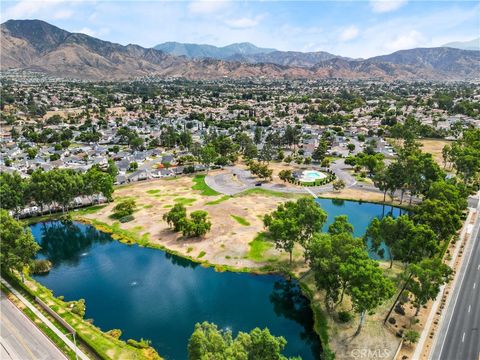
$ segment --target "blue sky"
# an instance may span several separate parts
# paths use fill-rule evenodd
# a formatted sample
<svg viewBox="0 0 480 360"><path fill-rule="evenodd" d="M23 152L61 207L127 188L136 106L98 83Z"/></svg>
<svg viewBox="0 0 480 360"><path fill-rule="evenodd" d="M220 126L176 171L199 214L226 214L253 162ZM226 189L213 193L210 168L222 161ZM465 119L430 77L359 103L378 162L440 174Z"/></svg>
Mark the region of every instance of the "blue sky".
<svg viewBox="0 0 480 360"><path fill-rule="evenodd" d="M221 46L236 42L248 41L258 46L276 48L282 50L313 51L327 51L335 54L354 57L368 57L407 48L439 46L450 41L466 41L480 36L480 3L476 1L414 1L410 0L342 1L208 1L113 1L91 0L63 1L59 0L15 1L1 1L1 22L11 19L41 19L72 32L82 32L102 39L124 44L133 43L148 47L167 41L205 43Z"/></svg>

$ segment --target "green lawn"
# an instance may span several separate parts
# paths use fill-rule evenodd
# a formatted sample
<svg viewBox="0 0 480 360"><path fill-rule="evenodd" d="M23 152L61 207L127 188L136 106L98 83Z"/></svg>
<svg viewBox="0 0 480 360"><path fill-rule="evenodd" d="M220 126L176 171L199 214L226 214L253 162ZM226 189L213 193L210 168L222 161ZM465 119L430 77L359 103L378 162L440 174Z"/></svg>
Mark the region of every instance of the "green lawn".
<svg viewBox="0 0 480 360"><path fill-rule="evenodd" d="M82 215L94 214L95 213L107 206L108 205L102 204L104 205L98 205L90 206L85 208L79 209L76 212L75 210L75 214Z"/></svg>
<svg viewBox="0 0 480 360"><path fill-rule="evenodd" d="M196 184L192 187L193 190L197 190L201 192L201 195L208 196L213 196L220 195L220 193L219 193L208 186L205 182L205 176L207 175L197 175L193 178L193 182Z"/></svg>
<svg viewBox="0 0 480 360"><path fill-rule="evenodd" d="M232 215L229 215L241 225L245 226L249 226L250 225L250 221L249 223L245 218L238 216L230 214Z"/></svg>
<svg viewBox="0 0 480 360"><path fill-rule="evenodd" d="M247 255L247 259L248 258L255 261L266 261L264 255L266 251L273 247L273 243L270 241L265 233L260 233L249 243L250 249Z"/></svg>
<svg viewBox="0 0 480 360"><path fill-rule="evenodd" d="M297 198L301 197L306 196L305 194L287 193L276 191L260 188L253 188L244 191L233 196L238 197L250 195L257 194L275 197L284 198Z"/></svg>
<svg viewBox="0 0 480 360"><path fill-rule="evenodd" d="M215 200L205 203L205 205L216 205L227 200L231 198L231 196L227 195L225 195Z"/></svg>
<svg viewBox="0 0 480 360"><path fill-rule="evenodd" d="M181 204L187 206L188 206L194 203L197 200L194 198L188 198L182 197L178 197L174 199L175 203Z"/></svg>
<svg viewBox="0 0 480 360"><path fill-rule="evenodd" d="M154 195L152 194L156 194L160 192L162 190L158 189L150 189L152 190L147 190L146 193Z"/></svg>

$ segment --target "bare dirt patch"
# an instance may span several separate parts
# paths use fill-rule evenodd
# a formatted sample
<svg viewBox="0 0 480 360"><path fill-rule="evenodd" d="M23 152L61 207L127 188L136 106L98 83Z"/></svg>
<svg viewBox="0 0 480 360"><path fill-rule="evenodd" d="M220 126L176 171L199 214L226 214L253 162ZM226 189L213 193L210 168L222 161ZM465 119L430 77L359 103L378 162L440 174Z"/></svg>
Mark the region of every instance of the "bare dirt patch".
<svg viewBox="0 0 480 360"><path fill-rule="evenodd" d="M134 184L117 188L115 192L115 201L93 214L84 216L111 225L115 222L110 216L113 208L118 201L127 198L135 198L138 210L134 214L135 219L127 223L119 224L120 228L131 231L141 236L147 236L150 243L164 246L186 256L198 257L202 252L206 253L201 257L202 261L206 260L211 263L240 267L257 267L265 265L245 258L250 250L249 244L263 228L262 216L276 208L279 203L286 199L259 194L243 195L239 197L231 197L218 203L214 200L222 199L223 195L211 196L201 196L199 191L191 189L194 184L191 177L182 177L174 180L158 180ZM208 212L212 223L211 231L203 238L184 239L181 234L173 232L163 220L163 216L175 203L186 199L190 200L185 203L188 213L200 209ZM245 219L249 225L241 224L230 215Z"/></svg>
<svg viewBox="0 0 480 360"><path fill-rule="evenodd" d="M440 139L422 139L418 141L422 144L421 150L427 153L432 154L434 160L443 168L444 162L442 152L444 145L451 145L452 141ZM402 140L394 139L390 139L391 142L399 146L404 142Z"/></svg>

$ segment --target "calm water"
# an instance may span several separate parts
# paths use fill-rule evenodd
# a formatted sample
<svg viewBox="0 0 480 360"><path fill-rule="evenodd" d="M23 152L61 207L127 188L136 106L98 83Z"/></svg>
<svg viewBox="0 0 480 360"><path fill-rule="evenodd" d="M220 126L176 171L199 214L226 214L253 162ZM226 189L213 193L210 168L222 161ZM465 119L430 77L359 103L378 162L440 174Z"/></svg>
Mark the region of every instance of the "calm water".
<svg viewBox="0 0 480 360"><path fill-rule="evenodd" d="M341 215L347 215L349 222L354 226L354 235L361 238L365 233L368 226L374 217L381 217L389 215L395 218L402 214L404 210L398 208L376 204L363 202L358 202L342 200L328 199L323 199L319 198L315 200L328 214L327 222L324 227L324 231L327 231L329 225L333 222L335 217ZM382 247L385 255L381 258L375 253L370 252L370 257L376 259L385 259L389 258L385 247L383 244Z"/></svg>
<svg viewBox="0 0 480 360"><path fill-rule="evenodd" d="M94 324L104 330L119 328L123 331L122 339L143 337L152 340L152 344L160 354L168 359L187 359L187 343L196 322L208 321L216 323L220 328L230 328L233 332L248 331L256 327L268 327L272 334L285 337L288 343L284 353L289 356L300 356L304 359L317 359L321 351L319 340L313 330L313 316L308 301L302 294L295 282L288 282L279 276L236 273L219 273L210 268L204 268L190 261L171 255L159 250L130 246L112 240L108 234L101 233L92 227L77 223L63 224L57 220L30 226L35 238L42 247L40 256L51 260L54 266L48 275L34 277L41 283L52 290L56 296L63 295L67 301L84 298L86 302L86 318L94 318Z"/></svg>
<svg viewBox="0 0 480 360"><path fill-rule="evenodd" d="M239 331L249 331L256 327L268 327L272 334L285 337L288 343L284 353L288 356L300 356L304 359L317 359L321 351L319 340L313 330L313 316L307 299L303 297L296 282L288 282L279 276L236 273L219 273L210 268L204 268L192 262L159 250L130 246L112 240L110 236L84 224L53 221L31 225L32 233L42 247L39 257L51 259L54 268L46 275L34 278L53 291L56 296L64 295L66 301L82 298L86 300L86 318L94 319L94 324L104 330L118 328L122 330L122 339L149 339L160 354L168 359L187 359L187 343L196 322L208 321L216 323L219 327L231 329L235 334ZM323 199L318 199L318 203L329 213L327 227L337 215L346 214L354 225L355 235L362 236L373 216L382 216L383 210L381 205ZM395 208L395 216L400 212Z"/></svg>

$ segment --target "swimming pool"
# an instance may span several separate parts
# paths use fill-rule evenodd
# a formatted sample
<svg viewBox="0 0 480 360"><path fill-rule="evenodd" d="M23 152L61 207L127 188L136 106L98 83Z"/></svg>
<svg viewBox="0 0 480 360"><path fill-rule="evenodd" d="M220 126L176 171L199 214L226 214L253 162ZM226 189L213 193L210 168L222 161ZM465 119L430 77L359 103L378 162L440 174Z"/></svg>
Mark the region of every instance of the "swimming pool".
<svg viewBox="0 0 480 360"><path fill-rule="evenodd" d="M313 182L317 180L322 179L327 177L327 175L319 171L313 170L306 170L302 172L302 176L299 179L299 181L304 182Z"/></svg>

